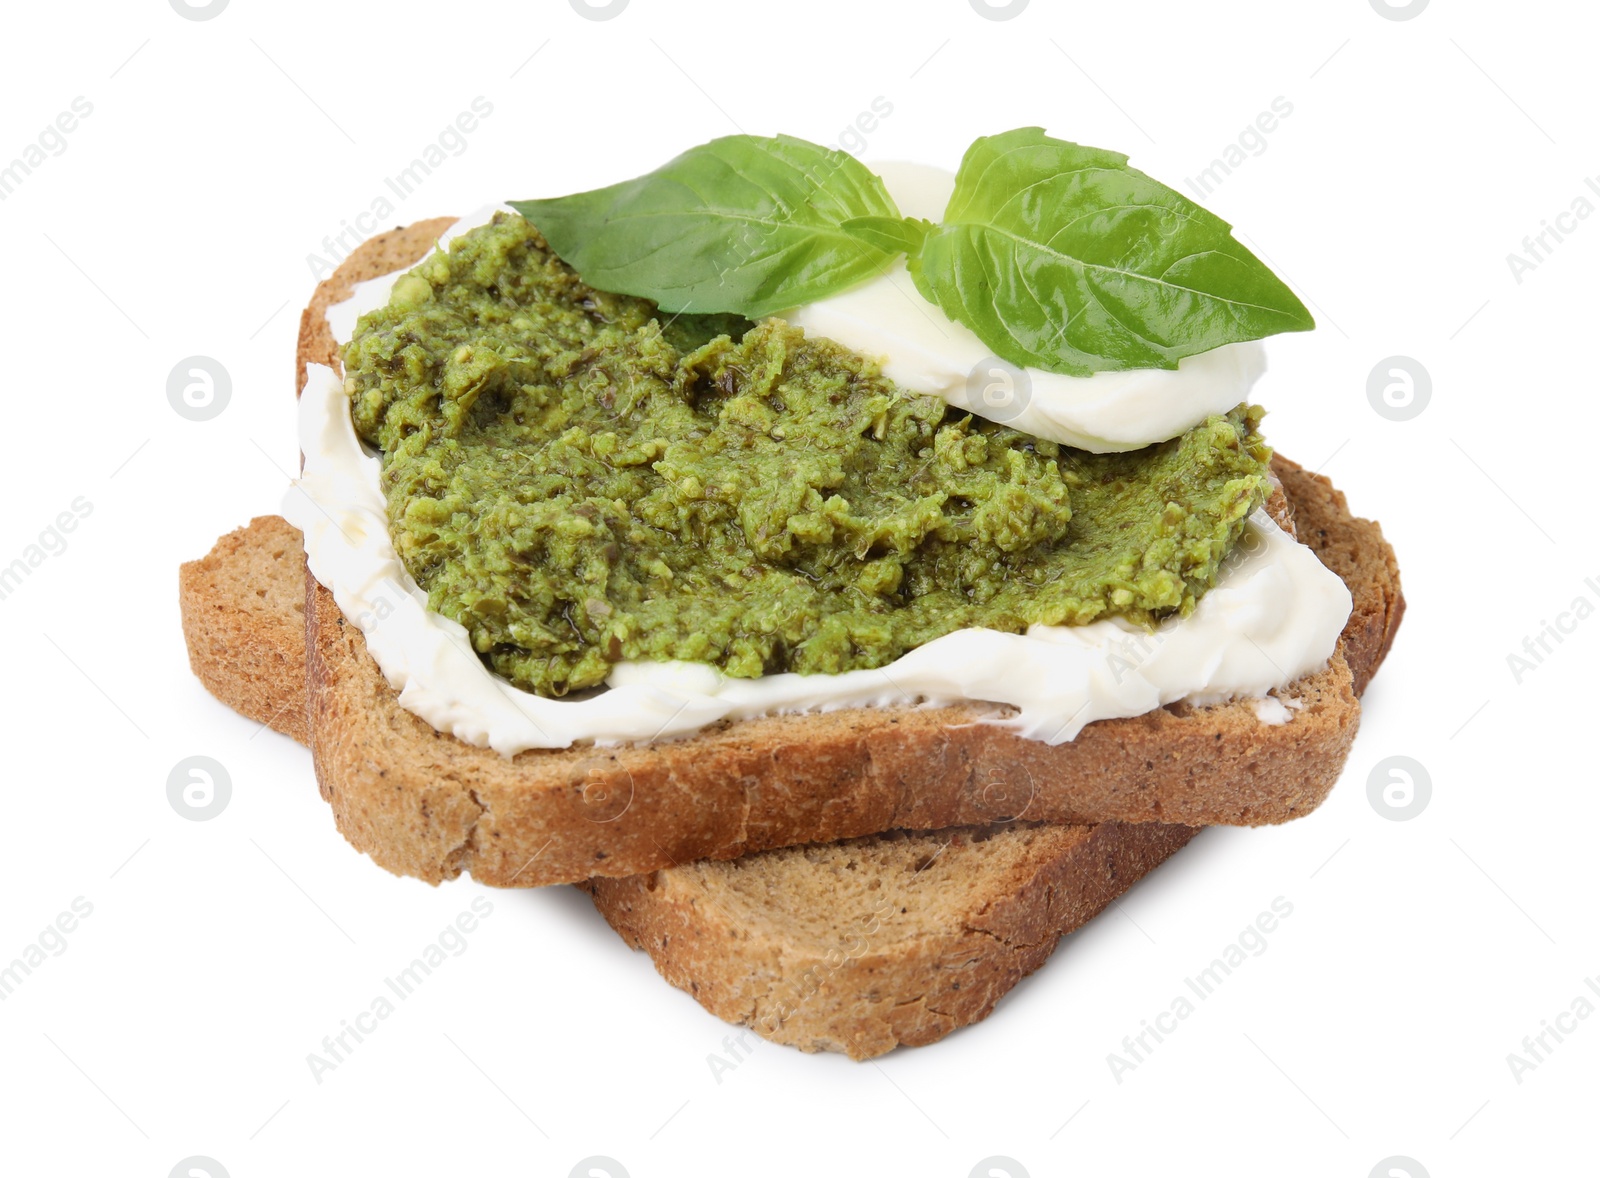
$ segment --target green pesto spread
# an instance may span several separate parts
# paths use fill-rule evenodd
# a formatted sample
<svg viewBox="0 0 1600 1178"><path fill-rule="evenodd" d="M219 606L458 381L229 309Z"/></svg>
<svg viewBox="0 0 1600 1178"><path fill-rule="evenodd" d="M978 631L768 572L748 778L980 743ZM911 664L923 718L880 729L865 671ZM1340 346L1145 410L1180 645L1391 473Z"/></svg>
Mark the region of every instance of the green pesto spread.
<svg viewBox="0 0 1600 1178"><path fill-rule="evenodd" d="M356 430L383 453L382 479L396 549L436 611L462 624L488 665L521 687L552 697L602 684L616 661L681 659L709 663L738 678L779 672L830 673L885 665L916 646L966 626L1020 632L1031 624L1082 624L1113 613L1146 624L1192 608L1268 487L1268 450L1257 432L1261 410L1241 407L1168 442L1126 454L1094 455L1040 440L897 388L864 357L779 321L657 316L653 303L588 288L523 218L503 214L426 259L396 283L389 305L363 317L344 357Z"/></svg>

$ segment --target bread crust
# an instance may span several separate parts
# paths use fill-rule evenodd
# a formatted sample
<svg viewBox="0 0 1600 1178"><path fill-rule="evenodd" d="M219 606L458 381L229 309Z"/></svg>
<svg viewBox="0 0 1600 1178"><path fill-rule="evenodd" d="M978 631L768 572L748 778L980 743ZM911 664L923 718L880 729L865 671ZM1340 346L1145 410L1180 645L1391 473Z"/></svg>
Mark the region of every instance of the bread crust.
<svg viewBox="0 0 1600 1178"><path fill-rule="evenodd" d="M1352 595L1353 611L1341 635L1342 651L1352 673L1355 694L1362 695L1391 648L1406 609L1396 556L1377 523L1351 514L1344 494L1326 478L1280 455L1275 457L1272 465L1292 503L1297 537L1315 552L1321 562L1344 580Z"/></svg>
<svg viewBox="0 0 1600 1178"><path fill-rule="evenodd" d="M1020 817L1066 825L1107 821L1256 825L1286 821L1315 809L1335 782L1356 731L1360 711L1344 653L1279 694L1302 705L1290 724L1264 726L1247 700L1199 709L1179 704L1141 717L1092 723L1074 741L1052 747L977 721L991 709L890 707L721 723L685 739L640 748L532 750L509 759L442 734L403 708L328 592L306 575L308 729L320 786L346 839L388 870L437 883L466 871L483 884L524 886L633 874L704 858L731 858L775 846L853 837L896 828L933 829ZM296 378L310 361L340 367L324 312L356 283L417 261L449 222L441 218L394 230L360 247L318 290L302 318ZM1315 497L1337 492L1312 478L1301 490Z"/></svg>

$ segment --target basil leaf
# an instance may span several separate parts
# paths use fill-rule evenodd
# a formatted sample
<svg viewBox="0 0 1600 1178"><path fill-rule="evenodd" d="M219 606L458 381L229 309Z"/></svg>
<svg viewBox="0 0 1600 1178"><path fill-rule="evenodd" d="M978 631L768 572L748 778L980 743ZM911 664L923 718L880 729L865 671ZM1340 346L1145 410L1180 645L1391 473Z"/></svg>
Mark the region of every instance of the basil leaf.
<svg viewBox="0 0 1600 1178"><path fill-rule="evenodd" d="M996 355L1015 364L1075 375L1134 368L1175 368L1181 358L1226 344L1315 327L1313 318L1293 292L1231 234L1228 223L1127 164L1127 156L1047 137L1041 128L1024 128L976 140L964 156L943 221L931 231L909 265L918 289L953 319L970 327Z"/></svg>
<svg viewBox="0 0 1600 1178"><path fill-rule="evenodd" d="M903 253L914 255L920 251L924 238L934 227L931 222L908 217L898 218L872 216L853 218L842 223L841 228L847 233L892 255Z"/></svg>
<svg viewBox="0 0 1600 1178"><path fill-rule="evenodd" d="M652 299L665 311L728 312L756 318L832 295L881 271L893 257L878 244L842 230L843 223L858 218L901 218L881 180L851 155L788 136L770 138L736 134L690 149L648 175L600 189L559 198L510 202L539 229L555 252L595 288Z"/></svg>

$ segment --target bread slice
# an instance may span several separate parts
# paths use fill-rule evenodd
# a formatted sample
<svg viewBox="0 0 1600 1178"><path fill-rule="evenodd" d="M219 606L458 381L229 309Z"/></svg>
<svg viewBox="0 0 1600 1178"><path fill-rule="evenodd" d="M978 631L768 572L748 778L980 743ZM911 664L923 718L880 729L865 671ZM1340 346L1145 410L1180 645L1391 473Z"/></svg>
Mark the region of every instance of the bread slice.
<svg viewBox="0 0 1600 1178"><path fill-rule="evenodd" d="M1195 828L1159 823L1105 823L1093 826L1003 825L934 832L895 832L826 844L773 849L733 861L705 861L623 880L597 879L586 885L605 918L632 947L649 952L661 975L723 1020L748 1027L763 1038L809 1051L837 1051L859 1060L881 1055L898 1045L921 1046L987 1017L1001 997L1048 958L1063 935L1083 925L1198 833Z"/></svg>
<svg viewBox="0 0 1600 1178"><path fill-rule="evenodd" d="M936 829L1020 818L1066 825L1111 821L1259 825L1301 817L1321 802L1337 778L1355 733L1360 708L1343 654L1279 694L1297 708L1292 724L1265 726L1248 700L1204 708L1172 706L1136 718L1095 722L1070 742L1053 747L978 721L990 708L881 707L720 723L688 738L641 747L528 751L510 759L443 734L405 710L327 591L307 575L308 730L320 786L346 839L390 871L436 882L467 872L484 884L525 886L633 874L706 858L730 859L772 847L853 837L894 829ZM296 379L312 361L343 370L324 312L359 283L422 258L449 221L435 219L383 234L360 247L319 287L301 319Z"/></svg>
<svg viewBox="0 0 1600 1178"><path fill-rule="evenodd" d="M1152 823L1087 827L1012 825L931 832L893 832L829 845L774 849L733 861L705 861L625 879L599 879L586 884L599 911L629 943L650 953L661 974L718 1016L780 1043L868 1058L900 1044L922 1045L986 1016L1001 996L1047 957L1061 936L1079 926L1193 836L1190 828ZM184 566L180 579L185 631L197 676L221 699L252 718L304 740L305 681L300 568L282 554L298 552L299 535L279 518L264 517L221 539L208 557ZM1389 649L1404 610L1395 558L1375 524L1354 517L1328 481L1279 458L1276 468L1296 509L1298 530L1314 551L1350 585L1355 605L1341 641L1356 682L1365 688Z"/></svg>
<svg viewBox="0 0 1600 1178"><path fill-rule="evenodd" d="M309 741L305 705L305 636L304 549L300 532L278 516L265 516L221 538L207 557L180 566L178 602L192 671L211 694L241 714L304 744Z"/></svg>

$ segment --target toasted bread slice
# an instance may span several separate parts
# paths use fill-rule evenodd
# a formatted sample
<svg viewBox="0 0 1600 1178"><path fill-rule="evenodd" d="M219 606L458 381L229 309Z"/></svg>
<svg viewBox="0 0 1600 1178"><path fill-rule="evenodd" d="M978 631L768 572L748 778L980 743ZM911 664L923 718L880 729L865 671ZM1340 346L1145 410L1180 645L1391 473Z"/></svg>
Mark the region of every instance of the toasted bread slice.
<svg viewBox="0 0 1600 1178"><path fill-rule="evenodd" d="M984 1017L1006 991L1047 957L1061 935L1080 925L1193 836L1189 828L1148 823L1070 827L1004 826L917 833L895 832L837 844L772 850L733 861L706 861L626 879L600 879L586 885L601 913L633 946L647 950L663 975L721 1018L747 1024L764 1037L810 1050L838 1050L863 1059L902 1044L924 1044ZM305 689L299 567L281 558L285 544L297 552L298 536L284 521L267 516L223 538L207 558L184 566L181 578L184 624L196 673L219 698L252 718L304 740ZM1395 557L1375 524L1352 517L1328 481L1281 459L1276 467L1296 508L1299 534L1350 585L1355 605L1342 639L1355 680L1364 688L1390 648L1404 609Z"/></svg>
<svg viewBox="0 0 1600 1178"><path fill-rule="evenodd" d="M883 1054L898 1045L921 1046L986 1017L1005 993L1049 958L1062 936L1082 926L1199 832L1195 828L1159 823L1105 823L1092 826L1002 825L933 832L893 832L832 843L773 849L730 862L710 860L623 880L597 879L586 885L605 918L632 947L649 952L661 975L723 1020L747 1026L761 1037L808 1051L837 1051L859 1060Z"/></svg>
<svg viewBox="0 0 1600 1178"><path fill-rule="evenodd" d="M192 671L210 693L236 711L303 744L308 742L305 702L305 636L304 551L301 533L279 516L265 516L221 538L207 557L180 566L179 605Z"/></svg>
<svg viewBox="0 0 1600 1178"><path fill-rule="evenodd" d="M436 882L467 872L484 884L525 886L638 873L705 858L731 859L766 848L860 836L897 828L934 829L1019 818L1065 825L1112 821L1255 825L1282 822L1307 813L1322 801L1339 774L1358 724L1359 704L1343 654L1278 694L1297 709L1292 724L1264 725L1250 700L1197 709L1177 704L1136 718L1093 722L1073 741L1052 747L979 720L993 709L974 707L885 707L719 723L689 738L642 747L527 751L511 759L440 733L404 708L327 591L307 575L308 730L319 782L345 838L390 871ZM424 256L448 221L434 219L378 236L357 249L318 289L301 319L296 379L312 361L343 370L324 312L360 282L405 266Z"/></svg>

